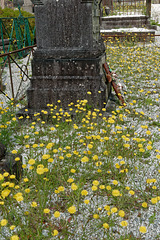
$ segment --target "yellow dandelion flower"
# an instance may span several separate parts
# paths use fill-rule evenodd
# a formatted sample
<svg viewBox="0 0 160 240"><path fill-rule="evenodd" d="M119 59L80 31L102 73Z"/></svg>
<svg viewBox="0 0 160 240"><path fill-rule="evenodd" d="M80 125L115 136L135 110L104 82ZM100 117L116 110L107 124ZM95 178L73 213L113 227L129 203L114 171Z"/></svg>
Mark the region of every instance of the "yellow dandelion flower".
<svg viewBox="0 0 160 240"><path fill-rule="evenodd" d="M8 221L6 219L2 219L0 223L2 227L7 225Z"/></svg>
<svg viewBox="0 0 160 240"><path fill-rule="evenodd" d="M59 192L63 192L65 189L63 186L59 186L58 189Z"/></svg>
<svg viewBox="0 0 160 240"><path fill-rule="evenodd" d="M121 226L125 227L129 224L128 223L127 221L121 221L120 225L121 223Z"/></svg>
<svg viewBox="0 0 160 240"><path fill-rule="evenodd" d="M98 214L94 214L93 217L94 219L98 219L99 217L99 215Z"/></svg>
<svg viewBox="0 0 160 240"><path fill-rule="evenodd" d="M146 227L145 226L141 226L139 229L140 232L142 233L146 233L147 231Z"/></svg>
<svg viewBox="0 0 160 240"><path fill-rule="evenodd" d="M151 202L152 204L156 204L158 201L157 197L153 198L152 197Z"/></svg>
<svg viewBox="0 0 160 240"><path fill-rule="evenodd" d="M59 232L55 229L52 234L54 236L58 235Z"/></svg>
<svg viewBox="0 0 160 240"><path fill-rule="evenodd" d="M28 162L28 164L33 165L35 164L35 160L34 159L30 159Z"/></svg>
<svg viewBox="0 0 160 240"><path fill-rule="evenodd" d="M109 224L105 223L103 223L103 226L105 229L109 229Z"/></svg>
<svg viewBox="0 0 160 240"><path fill-rule="evenodd" d="M82 196L84 196L88 195L88 191L86 190L82 190L81 193Z"/></svg>
<svg viewBox="0 0 160 240"><path fill-rule="evenodd" d="M132 190L130 190L129 193L130 195L134 195L136 193Z"/></svg>
<svg viewBox="0 0 160 240"><path fill-rule="evenodd" d="M108 190L111 190L111 186L106 186L107 191Z"/></svg>
<svg viewBox="0 0 160 240"><path fill-rule="evenodd" d="M85 156L85 157L82 158L81 161L82 162L84 163L89 161L89 158Z"/></svg>
<svg viewBox="0 0 160 240"><path fill-rule="evenodd" d="M88 148L91 149L93 148L93 145L92 144L88 144Z"/></svg>
<svg viewBox="0 0 160 240"><path fill-rule="evenodd" d="M75 180L73 178L69 178L67 181L69 183L71 183Z"/></svg>
<svg viewBox="0 0 160 240"><path fill-rule="evenodd" d="M97 159L98 161L98 156L96 155L95 155L91 158L96 161Z"/></svg>
<svg viewBox="0 0 160 240"><path fill-rule="evenodd" d="M46 214L50 213L50 209L46 208L42 211Z"/></svg>
<svg viewBox="0 0 160 240"><path fill-rule="evenodd" d="M55 211L54 214L55 219L56 218L60 217L60 212L59 211Z"/></svg>
<svg viewBox="0 0 160 240"><path fill-rule="evenodd" d="M119 210L115 207L114 207L111 209L111 213L115 213Z"/></svg>
<svg viewBox="0 0 160 240"><path fill-rule="evenodd" d="M15 225L11 225L10 228L10 230L14 230L16 226Z"/></svg>
<svg viewBox="0 0 160 240"><path fill-rule="evenodd" d="M26 193L30 193L30 189L28 188L26 189L25 190Z"/></svg>
<svg viewBox="0 0 160 240"><path fill-rule="evenodd" d="M12 150L12 154L17 154L17 150Z"/></svg>
<svg viewBox="0 0 160 240"><path fill-rule="evenodd" d="M149 205L145 202L143 202L142 205L143 208L147 208L148 206Z"/></svg>
<svg viewBox="0 0 160 240"><path fill-rule="evenodd" d="M121 209L118 213L118 214L120 217L124 217L125 216L125 212L122 210Z"/></svg>
<svg viewBox="0 0 160 240"><path fill-rule="evenodd" d="M97 186L93 185L95 186L92 186L92 191L96 191L97 190Z"/></svg>
<svg viewBox="0 0 160 240"><path fill-rule="evenodd" d="M95 180L92 182L93 185L98 186L99 185L99 181Z"/></svg>
<svg viewBox="0 0 160 240"><path fill-rule="evenodd" d="M10 239L11 240L19 240L19 239L18 235L12 235Z"/></svg>
<svg viewBox="0 0 160 240"><path fill-rule="evenodd" d="M44 154L42 157L43 160L49 159L50 157L50 155L48 154Z"/></svg>
<svg viewBox="0 0 160 240"><path fill-rule="evenodd" d="M104 209L107 211L111 210L110 209L110 207L111 206L108 205L104 206Z"/></svg>
<svg viewBox="0 0 160 240"><path fill-rule="evenodd" d="M123 145L125 148L129 148L130 146L130 144L125 144Z"/></svg>
<svg viewBox="0 0 160 240"><path fill-rule="evenodd" d="M115 189L116 190L112 190L112 195L115 196L120 196L120 194L119 190Z"/></svg>
<svg viewBox="0 0 160 240"><path fill-rule="evenodd" d="M115 166L118 170L120 167L121 166L117 163L116 162Z"/></svg>
<svg viewBox="0 0 160 240"><path fill-rule="evenodd" d="M9 189L5 189L1 192L1 196L4 198L5 198L9 195L11 191Z"/></svg>
<svg viewBox="0 0 160 240"><path fill-rule="evenodd" d="M112 182L115 186L116 184L117 186L118 182L117 180L113 180Z"/></svg>
<svg viewBox="0 0 160 240"><path fill-rule="evenodd" d="M74 205L68 208L68 212L71 214L74 214L76 211L76 207Z"/></svg>
<svg viewBox="0 0 160 240"><path fill-rule="evenodd" d="M77 190L78 188L78 186L74 183L72 183L71 188L73 190Z"/></svg>
<svg viewBox="0 0 160 240"><path fill-rule="evenodd" d="M90 201L86 199L87 200L84 200L85 205L86 204L89 204Z"/></svg>
<svg viewBox="0 0 160 240"><path fill-rule="evenodd" d="M38 175L39 174L40 175L44 173L45 172L43 167L38 167L36 171Z"/></svg>
<svg viewBox="0 0 160 240"><path fill-rule="evenodd" d="M35 207L33 208L37 207L37 203L36 202L32 202L31 205L31 207Z"/></svg>

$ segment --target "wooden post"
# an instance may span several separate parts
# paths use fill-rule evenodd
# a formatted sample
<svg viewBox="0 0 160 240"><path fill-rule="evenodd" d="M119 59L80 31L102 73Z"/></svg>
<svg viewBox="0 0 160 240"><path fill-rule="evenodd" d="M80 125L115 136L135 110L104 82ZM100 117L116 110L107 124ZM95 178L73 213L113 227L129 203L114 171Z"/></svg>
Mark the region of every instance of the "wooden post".
<svg viewBox="0 0 160 240"><path fill-rule="evenodd" d="M149 19L151 16L151 0L146 0L146 15Z"/></svg>

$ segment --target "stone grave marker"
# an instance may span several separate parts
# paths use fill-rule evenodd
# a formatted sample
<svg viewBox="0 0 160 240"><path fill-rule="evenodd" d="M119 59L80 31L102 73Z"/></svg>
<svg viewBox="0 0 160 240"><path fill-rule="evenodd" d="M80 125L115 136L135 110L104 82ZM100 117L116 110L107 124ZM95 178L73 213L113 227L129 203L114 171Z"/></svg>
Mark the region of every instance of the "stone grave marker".
<svg viewBox="0 0 160 240"><path fill-rule="evenodd" d="M32 62L32 75L30 87L27 91L28 101L28 108L30 113L44 109L47 109L47 104L50 103L56 104L57 100L61 100L62 106L65 110L70 102L76 103L77 100L86 99L88 100L88 104L99 108L103 107L105 102L107 101L110 90L110 84L106 85L106 81L102 66L106 59L104 44L100 34L100 8L98 0L43 0L43 2L36 0L35 10L36 32L37 48L34 54ZM92 94L90 95L86 94L89 90Z"/></svg>

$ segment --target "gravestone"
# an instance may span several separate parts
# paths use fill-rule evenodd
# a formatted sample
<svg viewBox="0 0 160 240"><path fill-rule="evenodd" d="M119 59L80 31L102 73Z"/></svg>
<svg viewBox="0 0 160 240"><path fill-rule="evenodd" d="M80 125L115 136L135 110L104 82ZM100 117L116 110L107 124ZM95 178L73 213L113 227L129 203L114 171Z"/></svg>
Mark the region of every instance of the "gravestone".
<svg viewBox="0 0 160 240"><path fill-rule="evenodd" d="M24 12L25 11L26 11L30 13L33 13L33 5L31 1L32 0L24 0L24 3L22 7Z"/></svg>
<svg viewBox="0 0 160 240"><path fill-rule="evenodd" d="M76 103L77 100L87 99L90 106L102 108L103 107L108 98L108 94L110 91L110 85L107 85L104 73L102 68L102 64L105 63L105 49L103 41L100 35L100 26L99 22L100 18L100 8L98 0L44 0L41 2L36 0L35 11L36 33L37 48L33 55L32 66L32 75L30 87L27 91L28 101L28 108L30 113L44 109L46 109L48 103L57 103L57 100L61 100L62 107L66 109L70 102ZM92 94L91 95L87 94L89 90Z"/></svg>

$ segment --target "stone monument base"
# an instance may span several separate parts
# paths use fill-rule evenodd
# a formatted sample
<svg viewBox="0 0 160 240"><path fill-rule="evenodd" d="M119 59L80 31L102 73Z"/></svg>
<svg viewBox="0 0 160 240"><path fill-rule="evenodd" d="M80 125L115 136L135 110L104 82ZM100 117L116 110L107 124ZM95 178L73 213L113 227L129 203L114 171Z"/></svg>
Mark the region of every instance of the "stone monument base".
<svg viewBox="0 0 160 240"><path fill-rule="evenodd" d="M47 109L47 104L55 104L56 106L58 100L61 100L62 107L67 110L68 104L72 102L76 104L78 100L88 99L88 104L94 108L100 108L104 107L104 102L107 102L109 95L111 91L111 84L106 82L105 76L103 72L102 65L105 59L105 55L95 58L62 59L46 58L38 58L34 57L32 63L32 75L30 87L27 91L28 103L28 110L31 112L38 112L43 109ZM92 94L87 94L88 90Z"/></svg>

